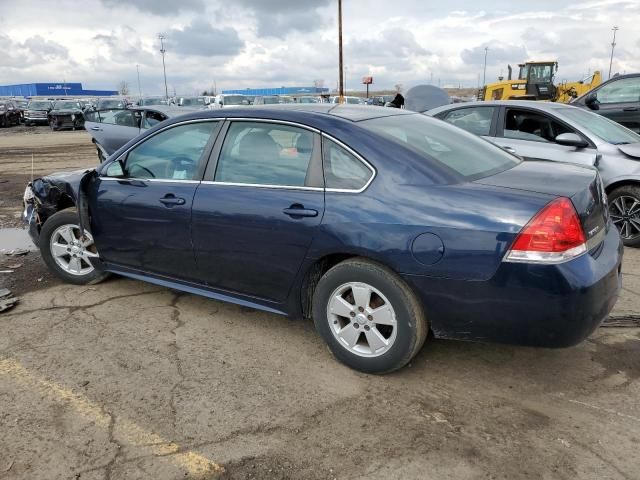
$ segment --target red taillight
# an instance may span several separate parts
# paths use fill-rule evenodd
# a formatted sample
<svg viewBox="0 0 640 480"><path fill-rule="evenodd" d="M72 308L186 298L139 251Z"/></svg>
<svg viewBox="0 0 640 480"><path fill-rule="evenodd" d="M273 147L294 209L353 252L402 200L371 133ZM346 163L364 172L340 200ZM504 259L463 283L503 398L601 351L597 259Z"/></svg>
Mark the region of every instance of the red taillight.
<svg viewBox="0 0 640 480"><path fill-rule="evenodd" d="M562 197L553 201L543 208L523 229L516 238L505 260L509 261L543 263L559 263L570 259L586 251L586 238L576 211L569 198Z"/></svg>

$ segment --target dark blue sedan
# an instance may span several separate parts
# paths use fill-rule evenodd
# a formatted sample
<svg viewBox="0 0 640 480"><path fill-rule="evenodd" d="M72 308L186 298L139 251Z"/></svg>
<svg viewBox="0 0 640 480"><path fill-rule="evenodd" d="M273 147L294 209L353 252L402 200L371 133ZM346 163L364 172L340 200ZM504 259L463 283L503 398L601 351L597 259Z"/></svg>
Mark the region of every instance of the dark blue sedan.
<svg viewBox="0 0 640 480"><path fill-rule="evenodd" d="M32 183L25 193L25 218L48 266L63 279L75 284L96 283L112 273L284 315L313 318L318 331L339 360L360 371L380 373L401 368L420 350L430 330L435 337L554 347L572 346L586 338L610 312L619 292L622 243L608 216L602 183L596 169L534 161L526 162L473 135L435 119L395 109L320 104L197 112L165 121L125 145L95 171L47 176Z"/></svg>

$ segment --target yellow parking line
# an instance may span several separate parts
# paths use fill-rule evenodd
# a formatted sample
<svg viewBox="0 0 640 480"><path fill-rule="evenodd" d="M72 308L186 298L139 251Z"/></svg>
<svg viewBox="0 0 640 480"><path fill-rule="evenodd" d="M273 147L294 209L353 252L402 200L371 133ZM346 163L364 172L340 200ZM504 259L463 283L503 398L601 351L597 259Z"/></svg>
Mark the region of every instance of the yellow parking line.
<svg viewBox="0 0 640 480"><path fill-rule="evenodd" d="M180 445L166 440L159 435L144 429L135 423L118 415L116 429L118 441L146 450L151 454L168 460L184 468L192 475L199 475L224 472L224 468L201 455L191 451L181 451ZM14 360L10 359L2 359L0 363L0 375L7 376L20 385L37 390L57 402L64 402L70 405L80 414L93 422L100 427L107 429L110 423L110 417L99 404L93 402L83 395L70 390L33 373Z"/></svg>

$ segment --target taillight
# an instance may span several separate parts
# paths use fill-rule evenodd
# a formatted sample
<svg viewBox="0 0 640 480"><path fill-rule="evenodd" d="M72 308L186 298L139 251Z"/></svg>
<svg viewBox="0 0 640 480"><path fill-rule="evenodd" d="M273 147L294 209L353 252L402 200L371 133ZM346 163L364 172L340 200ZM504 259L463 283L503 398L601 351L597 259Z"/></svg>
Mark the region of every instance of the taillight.
<svg viewBox="0 0 640 480"><path fill-rule="evenodd" d="M586 238L576 211L571 201L565 197L561 197L546 205L523 229L518 235L504 260L510 262L535 263L561 263L572 259L586 252Z"/></svg>

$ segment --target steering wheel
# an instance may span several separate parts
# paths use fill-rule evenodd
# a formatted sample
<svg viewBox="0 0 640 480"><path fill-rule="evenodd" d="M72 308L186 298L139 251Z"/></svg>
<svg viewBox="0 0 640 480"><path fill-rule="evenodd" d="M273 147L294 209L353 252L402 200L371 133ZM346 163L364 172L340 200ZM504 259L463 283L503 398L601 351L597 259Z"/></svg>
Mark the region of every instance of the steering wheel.
<svg viewBox="0 0 640 480"><path fill-rule="evenodd" d="M134 168L138 168L147 172L148 172L152 179L156 177L154 173L150 170L142 165L135 164L131 166L129 170L133 170Z"/></svg>

